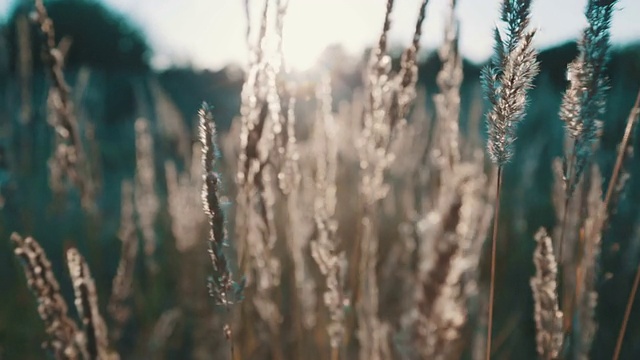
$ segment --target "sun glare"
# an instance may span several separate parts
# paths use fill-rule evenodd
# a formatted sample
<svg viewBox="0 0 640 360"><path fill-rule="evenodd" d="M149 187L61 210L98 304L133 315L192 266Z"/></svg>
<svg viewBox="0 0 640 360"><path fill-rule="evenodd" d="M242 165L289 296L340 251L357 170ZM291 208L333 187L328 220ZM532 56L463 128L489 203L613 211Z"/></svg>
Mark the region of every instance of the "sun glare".
<svg viewBox="0 0 640 360"><path fill-rule="evenodd" d="M287 13L283 31L283 49L285 60L289 66L295 70L303 71L311 68L316 65L319 57L328 46L339 42L351 51L353 47L359 47L366 42L363 38L368 36L362 31L367 28L361 23L362 18L352 4L337 1L333 2L328 1L291 1ZM336 11L337 5L341 11Z"/></svg>
<svg viewBox="0 0 640 360"><path fill-rule="evenodd" d="M317 60L323 51L332 41L338 34L339 28L326 26L326 19L331 18L331 8L326 6L315 6L315 4L308 2L301 7L299 2L291 2L288 11L284 27L283 42L283 49L285 60L289 66L296 70L303 71L312 67L316 64Z"/></svg>

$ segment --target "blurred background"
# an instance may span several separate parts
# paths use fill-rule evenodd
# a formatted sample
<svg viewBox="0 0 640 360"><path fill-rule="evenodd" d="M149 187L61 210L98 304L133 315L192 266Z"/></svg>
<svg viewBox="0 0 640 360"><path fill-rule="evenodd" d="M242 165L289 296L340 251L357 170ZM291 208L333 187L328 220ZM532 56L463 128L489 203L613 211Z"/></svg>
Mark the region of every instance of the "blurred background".
<svg viewBox="0 0 640 360"><path fill-rule="evenodd" d="M166 159L175 162L179 172L188 171L198 109L202 100L212 104L217 125L224 137L239 112L241 90L249 54L247 44L247 18L254 24L259 20L262 1L248 0L248 17L242 1L214 0L61 0L44 2L56 28L56 41L68 40L64 74L71 86L77 117L90 142L86 150L95 167L97 213L87 215L73 191L63 201L50 190L47 162L53 148L52 128L47 124L47 98L49 83L41 58L41 34L32 20L33 2L0 0L0 359L41 359L45 355L39 346L45 335L8 237L14 231L37 238L48 253L69 304L71 291L63 261L63 248L77 244L93 270L102 304L105 308L120 257L121 193L123 179L134 179L136 171L136 118L146 118L154 140L155 184L159 207L153 226L158 245L155 270L138 263L133 302L134 313L116 347L124 358L207 358L191 351L199 340L173 334L166 343L157 344L157 320L180 304L180 285L184 281L167 203ZM516 158L506 170L504 225L511 238L500 254L496 323L511 330L500 350L504 359L523 353L522 358L535 358L531 294L528 280L532 273L531 254L534 245L530 238L540 225L554 225L555 217L549 194L553 177L550 164L562 151L563 128L557 113L566 84L566 66L577 54L576 40L586 23L583 13L587 0L534 0L531 24L540 30L535 39L540 52L541 72L531 93L530 111L519 130ZM300 97L311 96L321 74L329 72L333 84L334 108L342 101L351 101L354 90L362 85L362 65L380 33L385 7L384 0L290 0L283 36L286 66L302 85ZM598 313L600 327L593 349L593 359L607 359L615 341L640 252L640 181L633 180L604 240ZM640 1L620 0L613 15L612 32L613 49L608 70L611 84L602 140L597 159L604 173L609 173L626 120L640 85ZM481 98L480 69L492 53L493 31L499 12L499 0L459 0L458 11L464 79L461 91L462 125L482 116L487 106ZM428 9L420 55L419 86L423 91L417 101L426 106L427 116L433 117L433 96L437 91L435 80L441 62L434 51L442 42L447 1L432 0ZM392 51L398 56L410 41L420 0L399 0L393 15L390 36ZM623 359L640 359L640 311L636 305L629 327ZM198 324L185 320L175 332L188 334ZM639 179L640 161L632 163L632 176ZM228 185L234 178L220 167Z"/></svg>

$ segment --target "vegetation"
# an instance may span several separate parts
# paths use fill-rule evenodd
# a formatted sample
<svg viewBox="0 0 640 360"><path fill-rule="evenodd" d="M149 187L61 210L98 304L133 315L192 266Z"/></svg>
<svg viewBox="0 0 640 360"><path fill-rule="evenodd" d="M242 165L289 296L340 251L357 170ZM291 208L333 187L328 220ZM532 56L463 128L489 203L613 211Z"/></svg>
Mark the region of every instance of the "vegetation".
<svg viewBox="0 0 640 360"><path fill-rule="evenodd" d="M265 1L260 17L248 30L250 61L242 82L231 68L215 73L174 69L158 75L147 66L148 47L142 37L94 2L40 1L17 8L5 29L0 108L0 238L8 239L0 255L0 358L110 359L147 358L240 359L459 359L463 358L630 359L640 356L635 299L640 276L639 166L633 155L640 112L640 48L610 49L609 30L617 1L589 0L585 11L587 25L578 43L538 53L532 46L535 30L529 22L532 0L502 0L501 23L495 30L495 55L483 70L463 60L458 51L457 0L450 0L444 39L438 53L419 64L420 41L429 1L421 0L410 44L397 59L390 54L387 34L392 25L394 0L388 0L380 38L354 72L336 63L306 74L291 74L282 53L282 35L287 19L287 0ZM78 10L86 14L86 33L70 25Z"/></svg>

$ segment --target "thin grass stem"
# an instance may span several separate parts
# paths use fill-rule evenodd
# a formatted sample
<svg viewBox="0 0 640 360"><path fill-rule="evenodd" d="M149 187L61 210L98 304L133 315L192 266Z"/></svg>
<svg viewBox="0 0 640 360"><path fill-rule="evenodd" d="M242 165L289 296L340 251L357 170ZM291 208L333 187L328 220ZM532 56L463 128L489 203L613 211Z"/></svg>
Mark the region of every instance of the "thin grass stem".
<svg viewBox="0 0 640 360"><path fill-rule="evenodd" d="M639 92L634 105L629 115L626 126L624 135L619 147L615 165L612 174L607 190L604 201L604 210L607 210L610 201L613 195L622 167L626 153L626 150L631 139L634 127L636 123L636 119L640 114L640 90Z"/></svg>
<svg viewBox="0 0 640 360"><path fill-rule="evenodd" d="M640 282L640 266L638 266L633 286L630 293L628 301L626 306L625 313L619 334L617 340L614 354L612 360L618 360L621 352L622 345L624 338L629 319L633 304Z"/></svg>
<svg viewBox="0 0 640 360"><path fill-rule="evenodd" d="M565 200L564 207L560 232L558 244L558 255L559 265L562 266L563 264L563 246L565 230L568 212L568 208L570 204L570 201L571 197L566 195Z"/></svg>
<svg viewBox="0 0 640 360"><path fill-rule="evenodd" d="M497 175L496 201L494 213L493 233L492 237L490 281L489 300L488 323L486 353L485 359L489 360L491 356L491 342L492 336L493 314L495 279L496 257L496 247L498 231L500 203L500 196L502 181L502 166L498 166Z"/></svg>
<svg viewBox="0 0 640 360"><path fill-rule="evenodd" d="M331 360L338 360L339 358L339 348L337 347L332 347L331 350Z"/></svg>

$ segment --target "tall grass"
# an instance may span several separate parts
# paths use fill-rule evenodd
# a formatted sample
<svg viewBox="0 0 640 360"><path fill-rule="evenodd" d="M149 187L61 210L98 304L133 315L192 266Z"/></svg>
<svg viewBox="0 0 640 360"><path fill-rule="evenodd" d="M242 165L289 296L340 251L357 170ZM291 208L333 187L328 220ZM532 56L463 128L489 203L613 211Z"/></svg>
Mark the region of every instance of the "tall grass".
<svg viewBox="0 0 640 360"><path fill-rule="evenodd" d="M79 126L62 67L65 54L53 40L53 24L42 2L36 2L38 23L45 38L46 66L52 86L48 94L51 113L56 114L54 155L53 181L61 175L71 179L50 190L78 191L80 198L65 196L64 205L82 207L98 226L111 226L97 215L101 205L90 190L93 182L116 180L121 197L118 237L119 261L110 274L99 271L107 262L93 250L89 234L73 237L64 245L68 272L79 322L75 321L65 302L66 291L41 244L31 237L11 236L15 255L20 260L44 327L45 351L56 359L170 358L219 359L475 359L537 357L542 359L589 358L598 329L597 309L605 235L632 172L630 158L638 115L637 101L629 117L611 174L603 173L596 158L600 116L604 115L609 32L615 1L589 1L577 58L568 67L569 83L559 109L570 143L563 158L550 164L535 158L535 170L556 171L551 193L538 195L554 204L557 221L540 227L538 219L517 219L527 205L514 196L513 160L535 155L524 132L518 138L520 122L524 125L539 69L531 22L532 0L502 0L500 24L495 30L494 56L480 75L487 103L485 149L480 139L482 110L469 114L464 80L465 68L459 49L458 0L449 0L434 94L425 95L419 84L419 52L430 1L420 1L409 44L395 60L387 40L396 17L392 0L379 9L384 18L377 43L361 66L361 83L346 100L339 96L341 80L334 69L323 69L303 80L291 73L281 48L287 23L287 0L261 2L258 20L248 22L247 39L250 55L237 116L227 133L214 115L216 108L204 103L197 113L197 135L189 136L188 127L168 103L152 112L144 101L146 91L169 102L158 87L137 83L135 93L139 102L135 121L126 124L131 143L131 176L111 176L81 152L88 139L86 128ZM530 303L513 316L500 304L511 290L499 286L515 265L533 269ZM626 307L613 358L619 358L640 274L639 270ZM515 264L511 251L525 251L532 262ZM528 337L527 348L510 339L514 333ZM512 231L513 223L525 223L526 231ZM43 243L53 257L62 250ZM32 76L22 67L20 78ZM101 290L100 284L108 282L111 289ZM609 181L603 196L603 178ZM93 278L88 263L95 263Z"/></svg>
<svg viewBox="0 0 640 360"><path fill-rule="evenodd" d="M489 137L487 143L488 152L492 161L497 167L497 177L496 200L491 247L491 266L486 354L485 358L489 360L491 356L491 348L494 296L495 289L496 253L500 208L500 196L503 179L503 168L513 155L513 145L515 138L517 124L524 118L527 99L527 91L532 87L533 81L539 70L535 52L532 43L535 32L527 30L530 19L530 12L531 0L503 0L500 19L505 23L507 28L505 36L501 35L501 29L495 28L495 36L494 55L489 66L485 68L483 75L486 96L492 106L487 118Z"/></svg>

